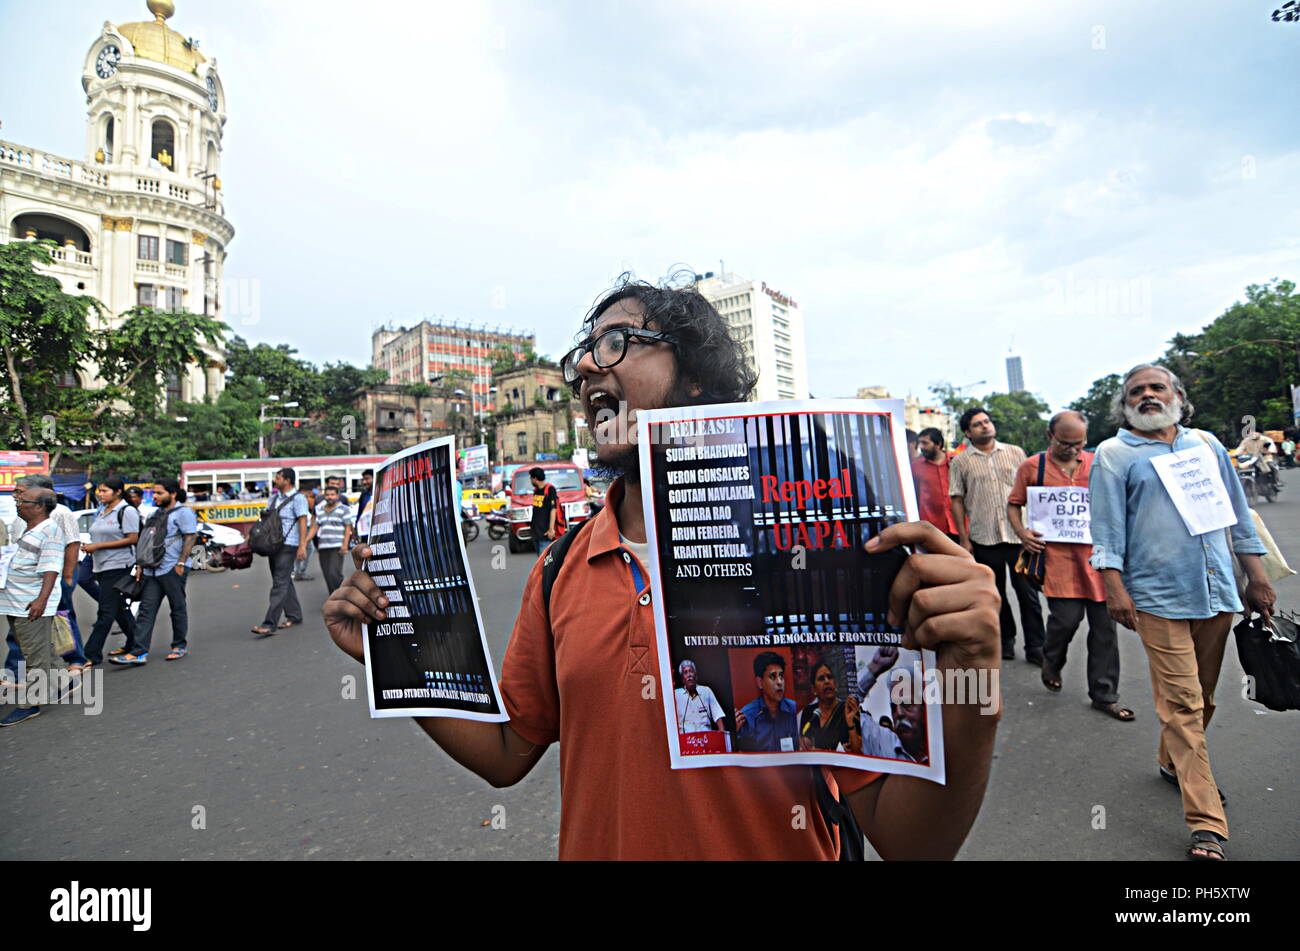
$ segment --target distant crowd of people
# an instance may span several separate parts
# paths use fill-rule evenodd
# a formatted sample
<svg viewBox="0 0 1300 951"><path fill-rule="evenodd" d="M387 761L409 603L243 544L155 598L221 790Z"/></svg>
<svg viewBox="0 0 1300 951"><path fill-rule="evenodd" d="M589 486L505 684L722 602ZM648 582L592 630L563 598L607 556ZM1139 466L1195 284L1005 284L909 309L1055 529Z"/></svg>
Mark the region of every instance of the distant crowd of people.
<svg viewBox="0 0 1300 951"><path fill-rule="evenodd" d="M170 615L172 633L166 661L181 661L189 652L189 616L186 585L199 530L197 515L176 478L159 478L151 487L152 505L145 504L143 491L114 475L100 479L94 489L98 504L84 544L75 513L59 501L50 476L30 475L18 478L13 498L18 516L11 524L0 523L0 609L8 619L5 657L0 689L15 691L41 673L52 684L59 673L65 693L49 696L50 702L64 701L80 689L80 675L97 665L142 666L150 661L154 628L165 599ZM329 478L321 492L298 492L294 470L286 468L276 472L269 509L283 522L283 542L268 559L272 588L267 614L254 631L265 635L303 621L293 581L307 579L308 551L314 547L326 586L332 593L343 581L343 558L355 539L356 516L369 501L374 471L366 469L358 507L347 503L342 477ZM72 596L78 585L98 606L89 636L84 639ZM0 721L0 726L12 726L40 715L41 704L21 701ZM120 646L105 650L115 626L125 639ZM224 482L211 500L236 497ZM55 648L64 636L66 650Z"/></svg>
<svg viewBox="0 0 1300 951"><path fill-rule="evenodd" d="M1120 664L1116 623L1138 632L1148 656L1156 711L1162 725L1157 760L1159 775L1182 791L1185 819L1193 831L1192 858L1219 859L1228 834L1222 794L1212 776L1204 732L1215 710L1214 698L1233 612L1271 613L1276 596L1259 560L1266 550L1257 533L1230 454L1214 435L1188 426L1193 409L1181 380L1165 367L1143 364L1128 372L1113 407L1118 433L1087 452L1087 419L1071 409L1054 414L1047 426L1048 449L1027 458L1022 448L999 441L994 420L982 406L965 411L959 425L969 444L957 453L945 452L945 436L933 427L908 436L920 518L935 524L994 573L1001 600L1002 659L1014 659L1017 627L1005 590L1008 575L1019 606L1025 660L1039 667L1044 688L1060 692L1069 645L1084 618L1088 624L1086 676L1092 707L1120 721L1131 722L1136 714L1118 703ZM1150 460L1166 453L1208 448L1238 519L1229 531L1192 535ZM1089 489L1090 543L1043 541L1043 534L1027 526L1022 514L1031 486ZM1275 465L1276 443L1262 433L1249 433L1237 448ZM1294 439L1283 442L1283 455L1295 452ZM1048 604L1044 625L1040 591ZM1240 592L1236 574L1245 576Z"/></svg>

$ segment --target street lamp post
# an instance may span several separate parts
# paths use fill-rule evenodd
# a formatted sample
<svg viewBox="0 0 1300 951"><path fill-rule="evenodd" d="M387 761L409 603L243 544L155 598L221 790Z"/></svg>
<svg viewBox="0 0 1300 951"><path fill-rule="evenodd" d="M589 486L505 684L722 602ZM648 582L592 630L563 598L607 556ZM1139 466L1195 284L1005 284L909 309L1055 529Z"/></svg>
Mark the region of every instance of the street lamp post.
<svg viewBox="0 0 1300 951"><path fill-rule="evenodd" d="M259 424L258 459L266 458L265 437L265 409L269 406L278 403L280 398L278 395L268 395L266 400L270 401L261 405L259 411Z"/></svg>

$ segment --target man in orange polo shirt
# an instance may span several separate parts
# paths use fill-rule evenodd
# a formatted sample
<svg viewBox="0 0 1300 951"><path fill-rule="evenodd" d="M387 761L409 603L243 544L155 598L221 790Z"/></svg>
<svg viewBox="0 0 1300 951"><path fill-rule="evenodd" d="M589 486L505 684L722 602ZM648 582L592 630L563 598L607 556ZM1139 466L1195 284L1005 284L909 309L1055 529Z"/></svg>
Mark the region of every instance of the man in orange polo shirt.
<svg viewBox="0 0 1300 951"><path fill-rule="evenodd" d="M498 788L520 782L553 743L560 743L561 800L560 859L834 859L839 851L838 832L823 819L810 767L670 769L664 722L659 672L634 425L638 409L743 401L755 381L718 311L694 290L626 283L603 298L584 321L581 345L560 361L566 380L583 402L601 466L622 475L608 490L607 505L574 536L547 605L541 591L545 554L532 569L504 663L500 687L510 722L503 724L442 717L417 721L447 754ZM886 858L953 858L983 803L997 721L972 703L943 706L947 786L914 777L840 769L826 771L877 851ZM905 623L904 647L935 649L939 669L998 668L998 599L990 572L931 525L912 523L892 526L870 542L872 552L909 544L929 553L911 556L891 589L890 617ZM363 658L361 624L383 619L388 602L368 575L358 569L325 603L324 617L335 644L358 661ZM370 553L364 545L353 553L358 567Z"/></svg>
<svg viewBox="0 0 1300 951"><path fill-rule="evenodd" d="M1069 644L1085 614L1089 622L1087 676L1092 707L1126 723L1134 719L1134 711L1119 706L1117 692L1120 669L1116 627L1106 607L1105 587L1099 572L1090 565L1091 543L1042 542L1042 534L1024 526L1020 507L1027 504L1029 486L1074 487L1087 490L1093 455L1083 450L1087 436L1087 422L1080 413L1068 409L1054 415L1048 423L1049 451L1029 457L1018 469L1008 501L1008 517L1027 552L1046 552L1043 590L1049 605L1041 679L1052 692L1061 690L1061 671L1066 663ZM1043 480L1038 479L1040 460L1043 464Z"/></svg>
<svg viewBox="0 0 1300 951"><path fill-rule="evenodd" d="M932 427L920 431L918 442L919 457L912 460L911 465L917 497L920 520L930 522L955 541L959 539L949 494L949 461L945 448L945 438L940 430Z"/></svg>

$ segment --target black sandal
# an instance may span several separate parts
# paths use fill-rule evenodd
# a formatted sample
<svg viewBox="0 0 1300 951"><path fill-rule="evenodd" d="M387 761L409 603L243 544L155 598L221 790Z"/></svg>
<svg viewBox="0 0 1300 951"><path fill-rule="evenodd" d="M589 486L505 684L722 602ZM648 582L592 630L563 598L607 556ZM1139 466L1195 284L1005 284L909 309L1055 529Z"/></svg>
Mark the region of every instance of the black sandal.
<svg viewBox="0 0 1300 951"><path fill-rule="evenodd" d="M1062 684L1059 671L1049 672L1045 666L1041 677L1043 685L1049 690L1053 692L1060 692L1062 688Z"/></svg>
<svg viewBox="0 0 1300 951"><path fill-rule="evenodd" d="M1188 859L1195 861L1223 861L1227 859L1221 844L1223 840L1214 832L1207 830L1194 830L1191 836L1191 841L1187 849ZM1205 853L1200 855L1194 853L1198 851Z"/></svg>
<svg viewBox="0 0 1300 951"><path fill-rule="evenodd" d="M1158 766L1159 771L1161 778L1172 785L1176 788L1181 788L1176 774L1162 766ZM1226 805L1226 797L1220 788L1216 787L1222 805Z"/></svg>
<svg viewBox="0 0 1300 951"><path fill-rule="evenodd" d="M1131 709L1119 707L1116 702L1106 703L1098 701L1092 701L1092 708L1105 713L1115 719L1125 722L1132 722L1135 718L1135 713Z"/></svg>

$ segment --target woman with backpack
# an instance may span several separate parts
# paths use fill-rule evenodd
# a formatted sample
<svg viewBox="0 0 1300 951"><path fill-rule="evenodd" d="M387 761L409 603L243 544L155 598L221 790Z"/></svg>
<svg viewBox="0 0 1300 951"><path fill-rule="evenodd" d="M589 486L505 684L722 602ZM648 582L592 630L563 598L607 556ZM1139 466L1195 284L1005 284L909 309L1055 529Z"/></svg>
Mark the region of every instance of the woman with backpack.
<svg viewBox="0 0 1300 951"><path fill-rule="evenodd" d="M135 618L130 611L125 596L117 587L118 583L129 576L135 563L135 547L140 531L140 518L137 510L124 500L125 485L121 478L112 475L101 480L95 492L103 506L90 526L91 541L82 550L92 556L94 577L99 587L98 614L91 634L85 645L87 667L103 663L103 648L115 618L127 637L127 646L109 653L114 655L125 654L136 638Z"/></svg>

